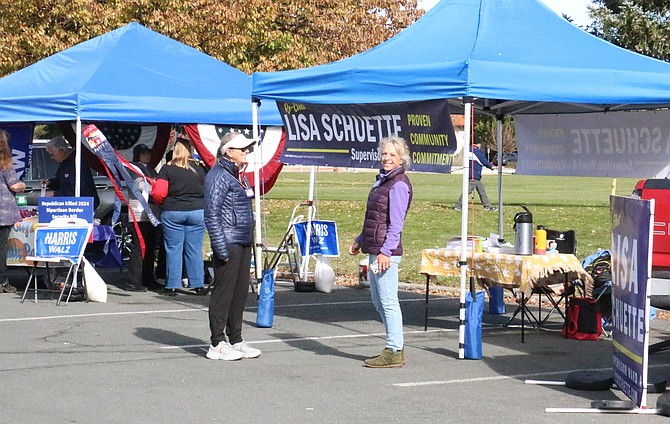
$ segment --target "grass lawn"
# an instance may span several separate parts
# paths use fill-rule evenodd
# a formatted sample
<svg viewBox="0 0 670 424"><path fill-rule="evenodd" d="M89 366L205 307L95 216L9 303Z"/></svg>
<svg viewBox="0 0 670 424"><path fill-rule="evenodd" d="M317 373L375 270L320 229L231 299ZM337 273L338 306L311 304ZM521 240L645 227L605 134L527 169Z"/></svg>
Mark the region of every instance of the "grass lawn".
<svg viewBox="0 0 670 424"><path fill-rule="evenodd" d="M523 176L519 175L503 175L503 234L506 240L513 240L513 221L515 213L522 211L521 204L526 204L533 214L534 225L543 225L551 229L562 230L575 229L577 237L577 256L580 260L600 248L610 248L609 198L613 181L607 178ZM400 282L424 283L424 279L419 273L421 250L427 248L444 247L449 238L460 235L461 213L452 209L461 191L461 174L446 175L410 172L409 176L414 188L413 202L407 217L403 234L404 255L400 267ZM316 173L315 201L318 219L332 220L337 223L341 257L329 259L337 276L357 279L358 262L363 256L350 256L347 249L361 229L366 199L376 174L368 171L348 172L334 172L329 170ZM263 199L263 243L268 246L277 246L286 230L293 208L307 199L309 180L308 167L305 172L287 171L282 172L275 186ZM470 214L468 227L471 234L486 236L498 230L498 212L484 212L475 192L474 214ZM492 203L497 204L497 175L484 175L483 180ZM617 194L630 195L637 179L617 179ZM456 283L456 279L443 278L440 282L448 284ZM306 215L306 207L300 207L296 213Z"/></svg>

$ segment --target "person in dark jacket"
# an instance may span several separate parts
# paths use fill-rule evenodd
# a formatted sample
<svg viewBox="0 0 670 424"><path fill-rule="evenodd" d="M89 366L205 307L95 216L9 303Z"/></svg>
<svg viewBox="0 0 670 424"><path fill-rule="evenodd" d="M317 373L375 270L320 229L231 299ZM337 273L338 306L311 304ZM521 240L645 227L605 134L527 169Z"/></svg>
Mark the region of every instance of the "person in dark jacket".
<svg viewBox="0 0 670 424"><path fill-rule="evenodd" d="M410 163L409 149L405 140L399 137L394 136L380 140L379 147L382 169L368 197L362 231L350 248L348 253L355 255L361 251L369 255L368 277L373 305L380 315L386 331L386 346L380 355L365 360L365 366L373 368L383 368L402 367L405 361L402 313L398 298L398 267L403 251L401 236L405 218L412 199L412 186L405 172Z"/></svg>
<svg viewBox="0 0 670 424"><path fill-rule="evenodd" d="M62 135L49 140L46 145L46 151L52 159L60 163L55 177L46 180L47 186L50 190L54 190L54 196L75 197L75 153L66 139ZM98 207L100 203L90 167L82 164L80 171L80 197L93 197L94 209Z"/></svg>
<svg viewBox="0 0 670 424"><path fill-rule="evenodd" d="M214 284L209 307L209 322L211 334L211 344L206 355L209 359L229 361L260 356L261 351L248 345L242 338L243 313L249 291L250 269L254 231L254 220L252 204L254 193L243 174L247 163L247 155L251 150L254 142L237 133L230 133L223 137L217 156L217 161L207 175L205 183L205 222L210 239L213 252Z"/></svg>
<svg viewBox="0 0 670 424"><path fill-rule="evenodd" d="M487 159L485 155L481 150L481 142L475 142L471 148L471 150L468 154L468 172L470 176L468 195L469 195L476 189L482 203L486 211L497 211L498 209L492 205L487 195L485 187L481 181L482 173L482 168L486 167L492 170L495 168ZM453 209L460 211L462 208L462 193Z"/></svg>

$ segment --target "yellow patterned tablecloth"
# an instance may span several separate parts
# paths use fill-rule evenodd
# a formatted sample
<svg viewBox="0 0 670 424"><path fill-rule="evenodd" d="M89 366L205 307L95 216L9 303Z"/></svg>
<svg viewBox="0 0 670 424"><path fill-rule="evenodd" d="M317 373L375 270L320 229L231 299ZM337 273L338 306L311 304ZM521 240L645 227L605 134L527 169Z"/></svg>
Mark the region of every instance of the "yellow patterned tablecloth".
<svg viewBox="0 0 670 424"><path fill-rule="evenodd" d="M474 265L472 265L472 253L468 251L468 261L469 271L476 277L496 281L500 286L517 287L526 295L530 295L533 287L551 281L551 276L557 274L568 274L569 281L579 279L585 283L587 293L590 293L593 282L592 278L583 268L575 256L571 254L522 255L474 252ZM423 249L422 254L420 273L437 276L460 276L459 264L461 251L442 249Z"/></svg>

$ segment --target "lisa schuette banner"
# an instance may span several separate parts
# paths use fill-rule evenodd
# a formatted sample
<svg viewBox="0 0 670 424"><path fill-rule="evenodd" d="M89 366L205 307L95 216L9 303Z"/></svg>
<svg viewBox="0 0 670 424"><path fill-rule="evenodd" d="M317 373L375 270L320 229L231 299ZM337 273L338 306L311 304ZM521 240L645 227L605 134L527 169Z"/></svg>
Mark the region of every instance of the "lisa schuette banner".
<svg viewBox="0 0 670 424"><path fill-rule="evenodd" d="M425 172L450 173L454 154L457 145L454 130L446 100L432 100L417 102L343 105L333 105L277 102L285 126L287 147L280 159L285 163L290 164L363 168L375 168L379 166L380 157L377 149L379 140L394 135L402 137L407 141L411 152L412 170Z"/></svg>

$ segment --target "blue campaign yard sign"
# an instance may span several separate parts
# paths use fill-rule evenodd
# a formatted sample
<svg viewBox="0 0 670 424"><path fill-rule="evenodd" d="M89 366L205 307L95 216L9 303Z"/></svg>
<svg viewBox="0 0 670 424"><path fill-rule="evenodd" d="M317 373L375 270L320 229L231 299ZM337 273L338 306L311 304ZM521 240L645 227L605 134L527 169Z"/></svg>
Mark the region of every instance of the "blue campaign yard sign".
<svg viewBox="0 0 670 424"><path fill-rule="evenodd" d="M35 256L40 257L62 257L70 259L76 263L86 246L92 226L49 227L37 227L35 234Z"/></svg>
<svg viewBox="0 0 670 424"><path fill-rule="evenodd" d="M38 219L39 223L49 223L55 219L62 218L81 218L92 225L94 216L93 197L40 197L38 200Z"/></svg>
<svg viewBox="0 0 670 424"><path fill-rule="evenodd" d="M626 197L610 196L612 251L612 284L613 358L614 380L619 389L640 407L646 407L647 390L650 300L648 296L650 278L652 241L651 234L653 218L653 204L648 200Z"/></svg>
<svg viewBox="0 0 670 424"><path fill-rule="evenodd" d="M333 221L318 221L312 221L312 228L310 242L309 255L320 254L327 256L339 256L339 248L336 223ZM306 236L307 222L300 222L293 225L301 252L306 252Z"/></svg>

